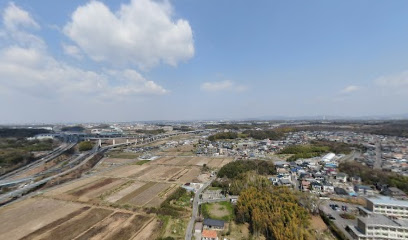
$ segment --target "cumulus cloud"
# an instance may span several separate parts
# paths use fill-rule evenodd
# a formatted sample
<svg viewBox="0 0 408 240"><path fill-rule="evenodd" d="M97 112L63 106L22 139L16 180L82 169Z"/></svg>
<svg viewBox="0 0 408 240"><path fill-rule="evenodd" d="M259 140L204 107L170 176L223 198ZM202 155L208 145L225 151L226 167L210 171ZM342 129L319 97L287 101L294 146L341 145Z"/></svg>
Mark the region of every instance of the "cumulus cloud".
<svg viewBox="0 0 408 240"><path fill-rule="evenodd" d="M408 71L405 71L400 73L392 75L384 76L378 78L374 81L376 85L386 87L390 87L397 88L404 87L402 88L408 87Z"/></svg>
<svg viewBox="0 0 408 240"><path fill-rule="evenodd" d="M360 91L360 87L355 85L350 85L346 87L340 91L343 94L347 94L358 91L359 89Z"/></svg>
<svg viewBox="0 0 408 240"><path fill-rule="evenodd" d="M212 92L223 91L232 91L241 92L246 90L247 88L246 86L242 85L238 85L232 81L228 80L224 80L226 81L212 82L206 82L201 85L201 89L204 91Z"/></svg>
<svg viewBox="0 0 408 240"><path fill-rule="evenodd" d="M10 16L3 18L4 30L9 38L14 41L10 44L0 49L0 85L4 88L30 95L45 97L74 98L79 96L84 97L91 97L88 99L119 99L131 96L145 94L163 94L167 92L164 88L152 81L147 80L141 75L135 71L130 69L97 72L87 70L67 64L56 59L47 52L46 46L38 45L38 41L44 43L41 38L26 32L21 27L26 26L37 27L34 20L27 17L31 16L25 11L21 9L14 4L10 4L7 8L5 12L17 12L18 14L9 14ZM33 37L20 42L21 34ZM6 27L8 25L13 26L13 28ZM9 17L15 15L20 17ZM5 19L9 19L7 23Z"/></svg>
<svg viewBox="0 0 408 240"><path fill-rule="evenodd" d="M173 19L173 9L168 1L161 2L149 0L131 0L129 4L123 4L117 12L114 12L101 2L97 1L91 1L85 5L78 7L72 15L70 21L64 28L64 33L84 51L89 57L95 61L104 62L111 62L134 65L146 70L162 62L175 66L178 62L190 59L194 54L194 47L192 30L187 20L179 19Z"/></svg>

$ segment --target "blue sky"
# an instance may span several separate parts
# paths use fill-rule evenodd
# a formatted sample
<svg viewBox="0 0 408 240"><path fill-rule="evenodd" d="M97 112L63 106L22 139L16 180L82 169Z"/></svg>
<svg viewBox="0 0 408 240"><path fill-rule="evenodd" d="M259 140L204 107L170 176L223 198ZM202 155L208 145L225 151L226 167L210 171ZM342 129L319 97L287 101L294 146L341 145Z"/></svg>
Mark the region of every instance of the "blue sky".
<svg viewBox="0 0 408 240"><path fill-rule="evenodd" d="M27 1L1 1L2 22L0 32L0 70L0 108L5 110L0 122L45 122L153 120L236 119L269 116L316 116L320 115L357 116L400 114L408 113L408 1L263 1L183 0L161 1L142 0L112 1L59 1L43 0Z"/></svg>

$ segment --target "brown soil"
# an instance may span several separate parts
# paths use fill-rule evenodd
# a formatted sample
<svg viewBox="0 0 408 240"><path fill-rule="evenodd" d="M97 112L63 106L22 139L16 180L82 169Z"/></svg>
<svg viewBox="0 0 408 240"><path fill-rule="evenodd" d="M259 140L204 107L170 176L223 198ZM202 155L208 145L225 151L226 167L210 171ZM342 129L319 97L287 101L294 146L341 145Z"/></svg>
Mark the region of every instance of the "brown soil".
<svg viewBox="0 0 408 240"><path fill-rule="evenodd" d="M155 197L162 191L166 189L170 184L166 183L158 183L144 191L133 198L129 201L130 204L138 206L142 206L153 199Z"/></svg>
<svg viewBox="0 0 408 240"><path fill-rule="evenodd" d="M141 215L136 215L130 222L128 225L120 229L111 235L106 238L106 240L127 240L129 239L141 229L143 228L143 227L146 223L152 217Z"/></svg>
<svg viewBox="0 0 408 240"><path fill-rule="evenodd" d="M19 239L42 227L79 209L82 207L80 204L49 199L37 198L32 198L19 202L0 208L0 239Z"/></svg>
<svg viewBox="0 0 408 240"><path fill-rule="evenodd" d="M127 213L117 212L103 221L99 223L77 238L76 240L81 240L98 239L102 239L107 235L113 230L115 229L128 219L131 215L132 214Z"/></svg>
<svg viewBox="0 0 408 240"><path fill-rule="evenodd" d="M320 216L312 216L311 219L311 228L312 228L319 231L323 231L327 229L327 225L325 224Z"/></svg>
<svg viewBox="0 0 408 240"><path fill-rule="evenodd" d="M52 229L65 222L70 220L70 219L75 217L91 208L89 207L84 207L71 213L59 219L48 224L41 228L40 228L26 236L20 239L21 240L30 240L35 238Z"/></svg>
<svg viewBox="0 0 408 240"><path fill-rule="evenodd" d="M127 195L136 190L145 184L146 183L138 182L134 182L127 186L111 194L106 196L105 199L107 201L113 203L117 201Z"/></svg>
<svg viewBox="0 0 408 240"><path fill-rule="evenodd" d="M52 240L56 239L61 240L69 240L74 238L91 227L92 226L105 218L113 212L111 210L96 208L98 209L92 209L84 215L82 215L60 225L44 236L40 239L45 239Z"/></svg>
<svg viewBox="0 0 408 240"><path fill-rule="evenodd" d="M106 185L115 182L113 181L117 181L117 179L109 178L98 181L98 182L95 183L85 187L79 190L72 192L71 195L78 197L83 195L86 194L86 193L102 187Z"/></svg>
<svg viewBox="0 0 408 240"><path fill-rule="evenodd" d="M150 223L146 225L146 227L141 230L141 232L136 235L132 240L150 240L157 239L158 235L159 235L160 231L156 231L158 230L160 226L160 222L156 219L155 219L150 222Z"/></svg>
<svg viewBox="0 0 408 240"><path fill-rule="evenodd" d="M131 193L127 195L116 202L123 204L124 203L130 202L129 201L136 197L141 193L151 187L155 185L157 183L153 182L148 182L150 183L147 183L142 186Z"/></svg>

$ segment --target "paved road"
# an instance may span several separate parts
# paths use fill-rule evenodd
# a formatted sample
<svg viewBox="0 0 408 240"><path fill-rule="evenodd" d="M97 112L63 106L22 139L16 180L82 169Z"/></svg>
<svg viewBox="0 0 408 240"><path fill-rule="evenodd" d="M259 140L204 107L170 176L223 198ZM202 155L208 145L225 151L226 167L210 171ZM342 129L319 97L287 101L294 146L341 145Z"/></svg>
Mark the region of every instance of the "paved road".
<svg viewBox="0 0 408 240"><path fill-rule="evenodd" d="M336 219L330 220L335 224L338 229L344 233L347 238L352 240L353 239L351 235L345 230L346 226L351 225L356 226L357 224L357 219L351 220L345 219L340 216L341 213L344 213L344 211L337 211L332 209L329 205L332 204L336 204L340 206L344 205L348 207L347 213L348 212L349 213L357 211L356 209L357 205L346 203L328 200L321 203L320 208L326 215L331 215Z"/></svg>
<svg viewBox="0 0 408 240"><path fill-rule="evenodd" d="M193 230L195 221L198 216L198 210L200 199L200 195L204 189L208 187L208 186L217 178L214 176L199 189L195 194L194 200L193 201L193 205L192 216L187 227L186 231L185 240L191 240L192 238Z"/></svg>
<svg viewBox="0 0 408 240"><path fill-rule="evenodd" d="M379 139L377 137L376 142L376 153L375 160L373 168L376 169L381 169L382 167L381 144Z"/></svg>

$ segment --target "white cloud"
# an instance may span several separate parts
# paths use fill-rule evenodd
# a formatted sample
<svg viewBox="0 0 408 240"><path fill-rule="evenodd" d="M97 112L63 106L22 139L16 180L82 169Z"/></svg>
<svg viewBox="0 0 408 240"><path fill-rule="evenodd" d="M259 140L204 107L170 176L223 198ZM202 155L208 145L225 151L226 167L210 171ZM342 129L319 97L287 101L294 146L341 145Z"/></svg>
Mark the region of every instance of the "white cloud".
<svg viewBox="0 0 408 240"><path fill-rule="evenodd" d="M143 69L150 68L162 62L175 66L178 62L190 59L194 54L194 47L192 31L188 21L182 19L172 20L173 12L172 7L168 1L161 2L149 0L131 0L130 4L123 4L117 12L113 12L105 5L98 1L91 1L86 5L78 7L71 17L71 21L64 27L65 34L70 38L93 60L103 62L111 62L135 65Z"/></svg>
<svg viewBox="0 0 408 240"><path fill-rule="evenodd" d="M46 97L51 96L70 97L79 95L84 96L95 97L101 99L118 99L126 97L144 94L163 94L167 92L164 88L151 81L148 81L135 71L131 70L113 71L98 73L77 68L56 60L45 53L35 49L31 49L16 47L10 47L0 51L0 84L9 88L32 95Z"/></svg>
<svg viewBox="0 0 408 240"><path fill-rule="evenodd" d="M241 92L246 90L247 88L246 86L242 85L238 85L234 83L235 82L228 80L224 80L226 81L212 82L206 82L201 85L201 89L205 91L211 92L224 91L232 91Z"/></svg>
<svg viewBox="0 0 408 240"><path fill-rule="evenodd" d="M28 33L21 29L21 26L35 25L27 19L28 13L11 3L6 10L10 8L15 12L18 12L17 16L24 16L22 17L8 17L15 20L14 28L5 27L4 32L6 32L12 43L0 49L0 85L9 91L16 91L28 95L46 97L52 97L56 99L64 99L85 98L88 100L98 99L119 100L124 98L146 94L153 95L163 94L167 92L164 88L152 81L148 81L141 75L135 71L130 69L98 72L86 70L78 67L72 66L53 57L47 52L45 44L42 39L34 35ZM32 37L20 42L20 37L26 35ZM12 24L12 19L7 24L4 21L4 25Z"/></svg>
<svg viewBox="0 0 408 240"><path fill-rule="evenodd" d="M350 85L346 87L340 91L341 93L346 94L347 94L358 91L359 89L360 91L360 87L355 85Z"/></svg>
<svg viewBox="0 0 408 240"><path fill-rule="evenodd" d="M28 12L20 8L11 2L8 5L3 12L3 16L2 20L4 29L0 30L0 37L7 42L31 47L40 48L45 48L45 44L42 39L28 32L30 30L36 30L41 29L39 25L31 16Z"/></svg>
<svg viewBox="0 0 408 240"><path fill-rule="evenodd" d="M408 71L406 71L393 75L384 76L377 78L374 82L375 84L379 86L388 87L398 88L403 87L408 87Z"/></svg>
<svg viewBox="0 0 408 240"><path fill-rule="evenodd" d="M77 59L82 59L83 57L83 56L80 49L76 46L75 45L71 45L63 43L62 46L64 53L69 56L73 57Z"/></svg>
<svg viewBox="0 0 408 240"><path fill-rule="evenodd" d="M28 12L23 10L18 7L17 7L12 1L4 11L3 14L3 23L5 27L9 30L15 30L20 27L32 27L37 29L40 28L38 24L31 16Z"/></svg>

